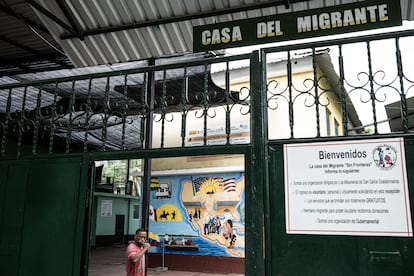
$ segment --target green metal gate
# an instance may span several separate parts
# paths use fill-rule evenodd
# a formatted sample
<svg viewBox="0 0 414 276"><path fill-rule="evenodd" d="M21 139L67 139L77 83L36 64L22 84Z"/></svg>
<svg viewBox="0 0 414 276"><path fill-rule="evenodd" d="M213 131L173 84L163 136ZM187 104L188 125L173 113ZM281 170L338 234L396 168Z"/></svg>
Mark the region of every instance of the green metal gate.
<svg viewBox="0 0 414 276"><path fill-rule="evenodd" d="M267 250L268 261L266 275L315 275L319 276L328 275L365 275L369 276L384 275L411 275L414 268L412 263L413 255L413 241L412 237L407 238L393 237L322 235L292 235L286 234L284 177L283 165L283 145L275 143L270 146L270 169L271 173L269 178L270 182L268 191L269 213L269 220L267 226L267 244L273 244ZM407 155L407 169L413 164L412 152L413 152L413 139L407 139L405 144ZM407 170L410 184L414 176L412 170ZM410 188L410 198L413 198L413 192Z"/></svg>
<svg viewBox="0 0 414 276"><path fill-rule="evenodd" d="M1 228L1 266L3 275L53 275L57 273L65 275L79 275L82 263L82 244L85 240L83 235L86 195L85 183L88 179L82 179L88 168L82 167L82 157L71 157L57 158L47 158L1 161L0 165L1 177L0 183L2 191L0 200Z"/></svg>
<svg viewBox="0 0 414 276"><path fill-rule="evenodd" d="M262 50L263 70L262 91L267 91L265 123L269 132L276 125L272 125L275 120L271 115L272 109L280 109L285 102L288 107L284 119L290 130L284 139L270 137L270 133L264 133L266 146L262 150L268 165L263 172L269 179L264 181L265 231L265 275L313 275L317 276L332 275L411 275L414 270L412 262L414 256L412 233L410 237L396 237L360 236L293 234L286 233L285 170L284 145L299 143L317 143L322 146L325 142L340 141L362 141L374 138L379 140L392 137L404 137L410 206L412 206L413 191L412 187L413 173L410 169L413 163L413 143L410 111L413 107L411 100L412 94L411 89L413 82L410 73L413 68L405 59L408 52L401 46L406 38L412 34L408 33L345 39L274 48ZM301 102L310 112L313 122L306 121L314 125L314 135L304 137L297 127L299 114L293 107L302 96L310 98ZM301 86L294 78L292 73L297 61L294 55L310 55L314 74L299 80L304 83L308 81L308 85ZM326 95L337 90L338 102L341 106L342 135L333 134L327 122L333 113L327 111L335 104ZM286 86L282 82L269 80L270 65L265 61L275 55L280 57L281 52L286 62ZM328 49L331 53L337 50L337 56L331 56L330 62L335 65L338 73L337 77L319 72L323 66L318 58L318 51ZM349 103L349 97L359 91L364 91L357 100L353 99L353 104L363 103L363 107L355 107L361 112L360 108L369 109L369 118L367 123L358 126L352 116L355 111ZM358 48L363 54L354 74L358 76L354 81L349 70L349 55L356 54L346 48L357 44L363 47ZM399 112L393 116L390 112L385 120L378 118L386 98L390 97L393 92L398 96L394 106ZM379 52L385 60L391 57L394 63L387 68L378 66L374 57ZM384 123L391 124L391 134L382 131L381 127ZM323 86L324 79L329 82L335 79L328 88ZM388 52L386 47L387 43L392 45L392 51ZM397 120L399 127L394 126ZM303 116L299 120L307 120ZM256 151L261 147L257 145Z"/></svg>

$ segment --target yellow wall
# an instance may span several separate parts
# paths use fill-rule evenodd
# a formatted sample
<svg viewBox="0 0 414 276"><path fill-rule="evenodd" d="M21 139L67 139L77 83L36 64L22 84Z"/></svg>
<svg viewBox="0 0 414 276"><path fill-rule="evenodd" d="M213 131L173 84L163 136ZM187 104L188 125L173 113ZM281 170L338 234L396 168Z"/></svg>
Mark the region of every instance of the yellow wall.
<svg viewBox="0 0 414 276"><path fill-rule="evenodd" d="M192 169L212 168L217 167L239 167L244 168L244 159L243 155L209 155L207 156L198 156L180 157L162 158L152 159L152 170L155 171L171 170Z"/></svg>

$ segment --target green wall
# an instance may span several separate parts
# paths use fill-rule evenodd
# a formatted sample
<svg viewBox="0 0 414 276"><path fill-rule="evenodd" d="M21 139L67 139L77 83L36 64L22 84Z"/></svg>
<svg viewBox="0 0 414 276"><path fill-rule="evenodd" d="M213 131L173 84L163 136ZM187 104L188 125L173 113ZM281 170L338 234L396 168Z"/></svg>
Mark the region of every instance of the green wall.
<svg viewBox="0 0 414 276"><path fill-rule="evenodd" d="M140 205L140 200L136 197L125 195L120 195L99 193L95 193L96 218L95 223L95 236L115 235L115 225L116 215L125 215L125 222L124 227L125 231L125 235L130 235L134 234L136 229L139 228L141 224L140 217L138 219L134 219L134 205ZM112 204L112 213L110 216L102 214L102 206L103 201L110 201Z"/></svg>

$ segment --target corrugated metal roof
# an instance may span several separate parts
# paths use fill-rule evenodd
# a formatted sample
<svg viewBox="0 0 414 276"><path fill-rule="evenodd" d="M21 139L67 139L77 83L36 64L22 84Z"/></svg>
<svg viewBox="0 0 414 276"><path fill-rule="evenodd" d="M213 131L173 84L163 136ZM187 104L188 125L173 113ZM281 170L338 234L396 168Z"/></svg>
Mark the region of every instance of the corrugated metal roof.
<svg viewBox="0 0 414 276"><path fill-rule="evenodd" d="M40 20L33 11L32 7L22 0L2 0L0 3L0 76L22 73L23 72L33 72L41 70L54 70L73 67L67 59L65 54L45 26L43 26Z"/></svg>
<svg viewBox="0 0 414 276"><path fill-rule="evenodd" d="M362 0L202 0L64 0L1 0L0 5L0 76L8 76L32 72L37 72L67 68L111 64L192 52L192 31L194 26L298 11L357 2ZM403 19L411 21L414 17L414 3L410 0L400 0Z"/></svg>
<svg viewBox="0 0 414 276"><path fill-rule="evenodd" d="M108 63L115 63L181 53L187 53L192 51L192 32L193 26L277 14L356 2L362 0L322 0L300 1L230 0L164 0L160 1L146 0L135 1L127 0L108 0L104 1L92 0L67 0L72 16L79 25L84 35L84 39L74 38L75 34L69 34L63 27L56 23L41 12L35 11L54 36L70 59L75 65L80 67ZM38 2L52 13L70 25L70 22L56 1L42 0ZM414 14L414 4L408 0L401 0L403 19L412 19ZM292 3L289 8L285 7L288 2ZM263 8L254 8L261 4Z"/></svg>

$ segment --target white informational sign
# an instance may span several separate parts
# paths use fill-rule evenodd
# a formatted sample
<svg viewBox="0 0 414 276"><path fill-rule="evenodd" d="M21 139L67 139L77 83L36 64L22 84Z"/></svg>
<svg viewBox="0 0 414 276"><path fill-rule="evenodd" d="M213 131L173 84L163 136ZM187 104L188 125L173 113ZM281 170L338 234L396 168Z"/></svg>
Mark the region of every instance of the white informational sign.
<svg viewBox="0 0 414 276"><path fill-rule="evenodd" d="M102 200L101 203L101 216L104 217L111 217L112 215L113 204L112 200Z"/></svg>
<svg viewBox="0 0 414 276"><path fill-rule="evenodd" d="M284 146L285 178L286 233L291 234L350 235L373 236L402 236L409 237L413 236L408 186L406 173L404 143L402 137L392 139L347 141L323 143L291 144Z"/></svg>
<svg viewBox="0 0 414 276"><path fill-rule="evenodd" d="M250 142L250 125L247 123L241 123L231 126L230 133L230 138L229 140L230 144L246 144ZM227 141L226 132L225 127L207 127L207 145L225 145ZM204 146L204 129L193 129L188 132L186 143L186 146Z"/></svg>

